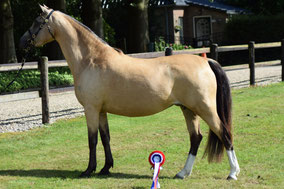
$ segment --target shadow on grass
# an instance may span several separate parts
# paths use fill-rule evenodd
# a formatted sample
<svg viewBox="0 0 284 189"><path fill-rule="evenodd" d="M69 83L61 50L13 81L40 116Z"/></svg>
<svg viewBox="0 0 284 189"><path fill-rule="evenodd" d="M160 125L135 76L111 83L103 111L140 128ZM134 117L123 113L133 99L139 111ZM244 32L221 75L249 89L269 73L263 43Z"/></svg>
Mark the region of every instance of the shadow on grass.
<svg viewBox="0 0 284 189"><path fill-rule="evenodd" d="M66 178L73 179L80 179L79 176L81 173L81 171L75 170L74 171L68 170L50 170L38 169L34 169L32 170L0 170L0 176L12 176L29 177L50 178L55 178L68 179ZM110 178L123 179L152 179L152 177L148 175L129 174L125 173L111 173L110 175L106 175L102 176L97 173L95 173L89 178L104 179ZM171 177L161 176L160 179L173 179L173 177Z"/></svg>

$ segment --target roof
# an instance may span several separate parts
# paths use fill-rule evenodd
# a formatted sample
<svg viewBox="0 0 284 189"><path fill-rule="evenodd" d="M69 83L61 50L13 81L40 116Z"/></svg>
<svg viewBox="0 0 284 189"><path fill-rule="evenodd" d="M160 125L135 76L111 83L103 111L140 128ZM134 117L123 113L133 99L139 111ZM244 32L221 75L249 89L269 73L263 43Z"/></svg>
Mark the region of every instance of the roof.
<svg viewBox="0 0 284 189"><path fill-rule="evenodd" d="M150 0L149 2L151 7L152 6L181 6L196 5L214 9L226 12L228 14L240 14L248 12L246 9L244 9L233 6L228 5L222 2L224 1L220 0L212 0L214 1L206 0Z"/></svg>
<svg viewBox="0 0 284 189"><path fill-rule="evenodd" d="M223 4L224 0L149 0L149 5L150 7L163 6L185 6L194 5L201 6L218 10L226 12L228 14L238 14L246 13L250 12L245 9L242 9L237 7L231 6L224 3ZM107 9L110 6L124 5L130 2L126 1L127 0L102 0L102 7Z"/></svg>
<svg viewBox="0 0 284 189"><path fill-rule="evenodd" d="M178 0L180 1L184 1L186 4L191 5L189 4L196 5L197 5L210 8L219 10L224 11L228 14L237 14L249 12L245 9L240 8L233 6L232 6L225 4L220 0L215 0L212 2L208 0Z"/></svg>
<svg viewBox="0 0 284 189"><path fill-rule="evenodd" d="M174 5L175 4L174 0L149 0L149 4L150 8L152 6L161 6Z"/></svg>
<svg viewBox="0 0 284 189"><path fill-rule="evenodd" d="M166 6L170 5L181 6L188 6L188 4L184 1L186 0L149 0L149 5L152 6Z"/></svg>

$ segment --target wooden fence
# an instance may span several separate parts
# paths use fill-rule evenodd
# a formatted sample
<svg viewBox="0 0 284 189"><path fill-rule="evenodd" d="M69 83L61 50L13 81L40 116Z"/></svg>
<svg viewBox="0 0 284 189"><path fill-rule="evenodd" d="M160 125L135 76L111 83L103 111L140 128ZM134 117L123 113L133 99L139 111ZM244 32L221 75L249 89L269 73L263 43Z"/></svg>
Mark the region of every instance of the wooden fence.
<svg viewBox="0 0 284 189"><path fill-rule="evenodd" d="M210 53L210 57L213 59L218 60L218 53L223 52L235 51L248 50L250 74L250 85L255 86L255 49L272 48L281 47L281 53L282 75L282 81L284 81L284 38L281 42L267 43L256 44L253 42L248 42L250 43L245 45L225 46L220 46L219 48L217 44L211 44L210 48L188 49L190 50L173 51L169 49L166 49L165 52L152 52L146 53L128 54L129 56L139 58L152 58L177 54L193 54ZM52 61L48 61L48 57L41 57L38 62L26 62L22 70L39 69L41 74L41 90L39 91L26 92L13 94L4 95L0 95L0 103L5 102L19 100L41 97L42 101L42 123L44 124L49 123L49 96L48 73L48 68L55 67L64 67L68 66L66 60ZM15 64L4 64L0 65L0 72L16 71L20 69L21 64L17 63Z"/></svg>

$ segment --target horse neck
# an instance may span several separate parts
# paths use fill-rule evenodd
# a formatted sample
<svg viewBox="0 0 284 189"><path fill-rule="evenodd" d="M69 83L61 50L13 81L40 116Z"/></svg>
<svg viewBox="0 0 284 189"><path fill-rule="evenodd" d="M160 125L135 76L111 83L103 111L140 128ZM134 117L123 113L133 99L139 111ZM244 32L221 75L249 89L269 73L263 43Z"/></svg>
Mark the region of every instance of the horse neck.
<svg viewBox="0 0 284 189"><path fill-rule="evenodd" d="M61 13L55 30L56 35L56 39L59 44L74 77L85 67L89 65L90 61L93 63L99 62L102 56L106 53L111 49L108 45L103 43L97 36L89 31L70 17Z"/></svg>

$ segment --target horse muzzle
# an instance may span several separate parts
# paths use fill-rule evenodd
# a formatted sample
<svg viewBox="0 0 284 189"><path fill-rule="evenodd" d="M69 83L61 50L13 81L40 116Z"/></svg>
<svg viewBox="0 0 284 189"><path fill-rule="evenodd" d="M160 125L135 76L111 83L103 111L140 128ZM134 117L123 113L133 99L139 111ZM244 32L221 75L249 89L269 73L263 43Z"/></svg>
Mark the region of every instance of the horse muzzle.
<svg viewBox="0 0 284 189"><path fill-rule="evenodd" d="M26 51L30 50L31 47L34 46L34 41L27 36L26 33L20 38L19 44L18 45L19 49Z"/></svg>

